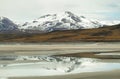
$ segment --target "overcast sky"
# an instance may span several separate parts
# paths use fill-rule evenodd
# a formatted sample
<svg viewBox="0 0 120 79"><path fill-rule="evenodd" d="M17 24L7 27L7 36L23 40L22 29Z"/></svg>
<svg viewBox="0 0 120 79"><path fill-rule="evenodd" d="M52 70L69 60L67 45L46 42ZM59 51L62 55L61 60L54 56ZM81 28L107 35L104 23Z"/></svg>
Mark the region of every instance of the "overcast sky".
<svg viewBox="0 0 120 79"><path fill-rule="evenodd" d="M82 15L87 17L88 18L92 19L105 20L120 20L120 0L0 0L0 16L4 16L9 18L15 21L22 22L30 20L32 20L41 16L42 15L44 15L50 13L57 13L66 11L70 11L80 16Z"/></svg>

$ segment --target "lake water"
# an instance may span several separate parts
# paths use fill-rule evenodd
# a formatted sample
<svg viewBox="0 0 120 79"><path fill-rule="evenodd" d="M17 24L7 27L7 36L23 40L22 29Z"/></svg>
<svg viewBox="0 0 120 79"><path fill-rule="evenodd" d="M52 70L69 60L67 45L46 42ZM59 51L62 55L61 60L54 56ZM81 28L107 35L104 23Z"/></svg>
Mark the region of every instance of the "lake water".
<svg viewBox="0 0 120 79"><path fill-rule="evenodd" d="M63 75L72 74L90 72L97 72L104 71L119 70L120 68L120 59L117 59L113 61L113 59L112 59L108 62L103 60L106 60L104 59L85 58L67 57L59 57L53 56L51 55L62 54L77 53L96 52L100 52L102 53L97 55L119 55L120 45L120 43L106 43L102 42L98 43L92 42L90 43L58 43L60 44L54 43L47 43L43 44L43 43L36 44L26 43L28 44L22 43L13 43L15 44L7 43L5 44L1 43L0 46L0 79L6 79L10 77L21 77L40 76L46 76ZM107 52L107 54L103 53L106 52ZM117 50L117 54L116 52Z"/></svg>
<svg viewBox="0 0 120 79"><path fill-rule="evenodd" d="M5 62L0 64L0 76L1 78L16 77L22 77L39 76L46 76L61 75L72 74L79 73L90 72L107 71L120 69L120 62L101 62L101 59L85 58L66 57L62 57L48 56L15 56L17 57L13 57L11 58L15 60L11 60L11 64L9 61L9 63L5 63L8 60L3 60L1 61L5 61ZM24 61L20 63L19 62L19 61ZM25 62L25 61L29 61L30 62ZM14 64L13 62L14 61Z"/></svg>

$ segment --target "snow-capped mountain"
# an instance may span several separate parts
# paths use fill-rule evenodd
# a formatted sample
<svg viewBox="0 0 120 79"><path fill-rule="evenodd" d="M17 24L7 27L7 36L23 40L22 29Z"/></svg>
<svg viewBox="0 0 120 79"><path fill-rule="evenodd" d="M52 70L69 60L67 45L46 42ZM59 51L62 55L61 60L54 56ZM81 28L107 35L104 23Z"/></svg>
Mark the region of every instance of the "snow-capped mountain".
<svg viewBox="0 0 120 79"><path fill-rule="evenodd" d="M9 19L5 17L0 17L0 33L12 33L10 32L15 33L13 32L17 33L15 32L24 33L44 33L60 30L69 30L82 29L86 29L97 28L105 26L103 25L109 26L113 25L120 24L120 21L111 21L113 22L107 21L101 21L99 22L95 20L91 20L86 18L87 17L82 16L78 16L72 13L73 12L66 11L65 12L57 14L50 14L42 16L30 22L26 22L23 24L15 23Z"/></svg>
<svg viewBox="0 0 120 79"><path fill-rule="evenodd" d="M7 31L7 33L11 32L16 31L18 30L18 26L9 19L5 17L0 17L0 32L6 33Z"/></svg>
<svg viewBox="0 0 120 79"><path fill-rule="evenodd" d="M25 23L20 27L19 27L20 29L25 31L27 30L38 31L45 32L49 32L57 30L69 30L78 29L82 29L95 28L102 27L102 26L99 22L95 21L92 21L88 19L83 16L80 16L80 17L68 11L66 11L66 12L58 14L50 14L39 17L41 18L36 19L31 22L27 22Z"/></svg>
<svg viewBox="0 0 120 79"><path fill-rule="evenodd" d="M100 23L104 25L109 26L120 24L120 21L100 21Z"/></svg>

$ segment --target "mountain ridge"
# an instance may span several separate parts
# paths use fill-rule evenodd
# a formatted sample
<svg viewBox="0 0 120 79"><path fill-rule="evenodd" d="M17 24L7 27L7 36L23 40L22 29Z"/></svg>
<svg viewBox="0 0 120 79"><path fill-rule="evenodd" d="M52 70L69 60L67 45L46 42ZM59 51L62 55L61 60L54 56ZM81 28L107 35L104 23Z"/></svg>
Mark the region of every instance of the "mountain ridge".
<svg viewBox="0 0 120 79"><path fill-rule="evenodd" d="M48 33L54 31L70 30L86 29L90 29L97 28L105 26L110 26L118 24L120 24L120 21L112 21L114 22L103 21L99 22L99 21L87 19L86 17L82 16L78 16L72 13L73 12L66 11L58 14L50 14L44 15L30 22L26 22L22 24L19 24L18 22L18 24L9 19L5 17L0 17L0 33Z"/></svg>
<svg viewBox="0 0 120 79"><path fill-rule="evenodd" d="M102 27L102 26L99 22L95 21L92 21L88 19L83 16L80 16L80 17L68 11L66 11L60 14L50 14L42 16L41 17L37 19L32 21L33 22L28 22L24 23L20 29L25 30L38 30L44 32L49 32L59 30L69 30L80 29L84 29L95 28Z"/></svg>
<svg viewBox="0 0 120 79"><path fill-rule="evenodd" d="M65 12L58 14L48 14L40 17L36 19L31 22L26 22L22 24L16 23L15 23L9 19L5 17L1 17L0 20L0 29L2 33L9 33L13 31L14 33L15 31L26 33L45 33L60 30L70 30L83 29L98 28L104 26L97 21L94 21L90 20L83 16L78 16L72 13L73 12L65 11ZM4 26L7 28L2 27ZM2 32L3 30L4 32ZM5 28L5 31L4 30Z"/></svg>

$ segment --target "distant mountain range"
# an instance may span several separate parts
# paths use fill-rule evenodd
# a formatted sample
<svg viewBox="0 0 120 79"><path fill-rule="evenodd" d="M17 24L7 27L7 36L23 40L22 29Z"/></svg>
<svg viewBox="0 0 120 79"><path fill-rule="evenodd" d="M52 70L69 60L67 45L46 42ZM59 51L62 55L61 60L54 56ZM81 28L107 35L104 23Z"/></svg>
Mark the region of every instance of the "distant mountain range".
<svg viewBox="0 0 120 79"><path fill-rule="evenodd" d="M22 24L17 24L12 21L9 19L5 17L0 17L0 41L3 42L52 42L63 42L80 41L120 41L120 21L115 21L111 22L105 21L96 21L90 20L83 16L78 16L68 11L66 11L66 12L58 14L50 14L42 16L37 19L36 19L31 22L26 22Z"/></svg>
<svg viewBox="0 0 120 79"><path fill-rule="evenodd" d="M105 26L109 26L116 25L120 24L120 21L116 20L112 21L100 21L101 24Z"/></svg>
<svg viewBox="0 0 120 79"><path fill-rule="evenodd" d="M90 20L83 16L78 16L72 13L72 12L67 11L59 14L49 14L42 16L37 19L34 20L30 22L26 22L22 24L19 24L19 25L15 23L9 19L5 17L0 17L0 33L46 33L54 31L69 30L83 29L87 29L96 28L103 27L105 25L109 25L107 26L118 24L120 23L120 21L109 22L107 21L100 21L100 22L93 20L95 21L91 20Z"/></svg>

